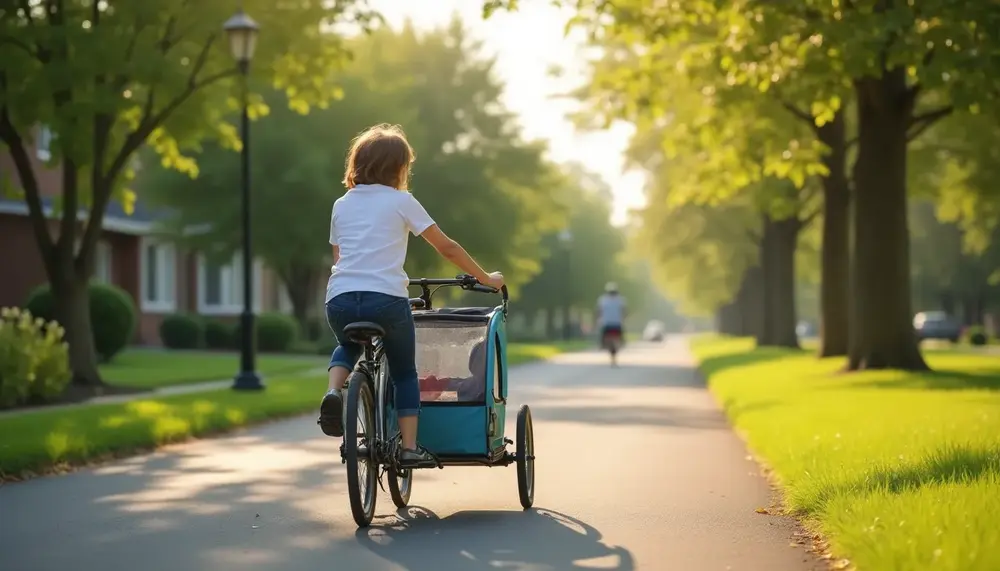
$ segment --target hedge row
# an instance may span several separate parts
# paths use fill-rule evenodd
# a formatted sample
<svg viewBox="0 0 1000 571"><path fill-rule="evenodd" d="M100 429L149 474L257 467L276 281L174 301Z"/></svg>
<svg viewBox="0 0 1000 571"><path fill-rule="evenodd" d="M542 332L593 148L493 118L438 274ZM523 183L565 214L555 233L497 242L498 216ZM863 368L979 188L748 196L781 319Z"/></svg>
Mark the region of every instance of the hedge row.
<svg viewBox="0 0 1000 571"><path fill-rule="evenodd" d="M137 310L131 296L122 289L111 285L94 283L89 285L88 290L91 329L97 355L102 362L107 362L128 345L133 337L138 319ZM55 300L49 284L39 287L30 294L25 307L30 314L47 322L56 321Z"/></svg>
<svg viewBox="0 0 1000 571"><path fill-rule="evenodd" d="M242 337L240 324L231 324L220 320L204 318L198 315L186 314L174 314L164 318L160 326L160 337L165 347L173 349L198 349L202 348L224 350L238 348ZM255 331L254 340L258 350L269 352L284 352L289 350L298 339L299 326L292 317L278 313L265 313L255 317Z"/></svg>

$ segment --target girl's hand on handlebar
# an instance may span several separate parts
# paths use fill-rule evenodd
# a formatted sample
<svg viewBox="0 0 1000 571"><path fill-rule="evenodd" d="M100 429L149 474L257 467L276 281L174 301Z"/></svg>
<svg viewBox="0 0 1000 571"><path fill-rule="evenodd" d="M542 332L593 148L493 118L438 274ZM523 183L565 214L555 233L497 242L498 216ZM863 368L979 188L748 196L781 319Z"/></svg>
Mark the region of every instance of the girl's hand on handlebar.
<svg viewBox="0 0 1000 571"><path fill-rule="evenodd" d="M488 279L482 282L482 284L492 288L498 290L504 285L504 278L502 272L493 272L488 275Z"/></svg>

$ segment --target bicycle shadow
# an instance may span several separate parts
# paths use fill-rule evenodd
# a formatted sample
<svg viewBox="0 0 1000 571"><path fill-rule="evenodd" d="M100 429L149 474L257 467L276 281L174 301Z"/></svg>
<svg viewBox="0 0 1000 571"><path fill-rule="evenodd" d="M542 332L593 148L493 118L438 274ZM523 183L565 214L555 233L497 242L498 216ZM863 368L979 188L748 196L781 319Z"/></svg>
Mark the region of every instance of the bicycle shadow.
<svg viewBox="0 0 1000 571"><path fill-rule="evenodd" d="M623 547L606 545L597 529L573 517L549 509L538 509L523 511L461 511L442 518L427 508L412 506L399 512L393 521L357 530L355 537L360 545L377 555L399 565L408 571L462 571L478 569L514 569L549 570L604 569L619 571L634 571L635 565L631 553Z"/></svg>

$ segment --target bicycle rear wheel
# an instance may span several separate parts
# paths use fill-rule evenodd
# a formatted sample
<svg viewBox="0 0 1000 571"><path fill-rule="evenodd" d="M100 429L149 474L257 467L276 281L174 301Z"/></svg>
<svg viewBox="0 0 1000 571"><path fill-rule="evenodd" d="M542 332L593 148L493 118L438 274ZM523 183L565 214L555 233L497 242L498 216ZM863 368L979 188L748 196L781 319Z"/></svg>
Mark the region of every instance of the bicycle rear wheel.
<svg viewBox="0 0 1000 571"><path fill-rule="evenodd" d="M344 439L349 499L353 518L359 527L368 527L374 516L378 485L378 467L375 458L376 435L374 401L371 381L366 374L355 370L349 379Z"/></svg>

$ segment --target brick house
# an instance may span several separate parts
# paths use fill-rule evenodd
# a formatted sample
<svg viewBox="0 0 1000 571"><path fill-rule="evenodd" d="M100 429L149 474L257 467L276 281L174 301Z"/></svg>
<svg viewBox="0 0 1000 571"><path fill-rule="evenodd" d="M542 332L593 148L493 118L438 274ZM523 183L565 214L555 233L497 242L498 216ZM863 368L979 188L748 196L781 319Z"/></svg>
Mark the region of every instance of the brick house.
<svg viewBox="0 0 1000 571"><path fill-rule="evenodd" d="M118 204L112 203L106 211L98 249L93 280L118 286L133 296L138 313L135 344L160 346L159 327L165 315L182 312L234 320L242 310L241 256L238 252L231 262L222 265L210 263L196 251L185 251L174 244L157 238L153 227L166 214L142 204L141 195L131 215L126 214ZM32 290L47 280L28 217L28 207L21 198L0 197L0 307L21 306ZM30 150L46 213L50 213L54 198L61 194L60 170L46 165L51 157L48 145L52 137L44 127L35 132L35 146ZM255 308L257 312L272 311L290 312L290 306L283 285L259 260L254 267ZM17 184L18 177L10 156L0 150L0 175ZM59 225L53 219L49 229L55 234Z"/></svg>

